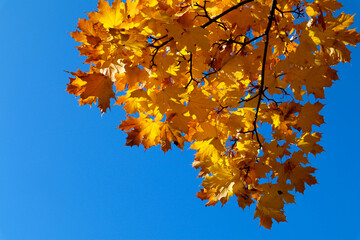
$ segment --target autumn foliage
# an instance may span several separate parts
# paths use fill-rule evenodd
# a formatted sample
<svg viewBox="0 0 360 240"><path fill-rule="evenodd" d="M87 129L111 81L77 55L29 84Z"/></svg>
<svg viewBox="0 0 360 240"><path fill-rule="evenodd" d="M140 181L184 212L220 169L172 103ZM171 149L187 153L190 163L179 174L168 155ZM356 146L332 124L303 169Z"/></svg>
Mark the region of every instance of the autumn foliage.
<svg viewBox="0 0 360 240"><path fill-rule="evenodd" d="M342 5L335 0L204 0L195 1L157 0L135 0L124 3L119 0L110 3L100 0L97 11L87 14L88 19L79 19L78 30L70 34L81 45L77 47L81 55L86 56L85 63L90 64L90 70L73 72L66 91L79 97L80 104L96 104L104 114L113 103L126 111L126 120L122 121L119 128L127 133L126 146L143 145L145 149L159 144L165 153L175 145L182 150L187 141L196 152L193 167L199 170L199 177L203 178L202 187L196 196L207 201L206 205L225 204L234 194L241 209L256 203L255 216L265 228L271 228L273 220L280 222L286 221L283 208L286 203L295 203L294 196L295 192L304 193L306 184L310 186L317 183L314 173L316 169L310 166L309 156L321 153L319 126L325 122L320 112L323 107L324 88L331 86L338 76L332 66L351 61L348 45L355 46L360 40L360 34L350 27L355 17L341 12Z"/></svg>

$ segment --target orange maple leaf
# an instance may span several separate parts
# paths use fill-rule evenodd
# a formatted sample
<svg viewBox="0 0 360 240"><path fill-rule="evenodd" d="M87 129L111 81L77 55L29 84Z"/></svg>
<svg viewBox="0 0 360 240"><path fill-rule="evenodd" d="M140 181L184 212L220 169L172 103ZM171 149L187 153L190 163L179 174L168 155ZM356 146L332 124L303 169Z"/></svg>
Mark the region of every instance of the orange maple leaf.
<svg viewBox="0 0 360 240"><path fill-rule="evenodd" d="M68 85L67 92L71 93L81 97L80 102L84 104L91 104L98 101L98 106L103 114L109 108L110 110L110 99L113 98L115 99L115 94L113 90L113 82L106 76L100 73L89 73L89 74L79 71L75 73L70 73L77 78L71 78L70 77L71 81Z"/></svg>

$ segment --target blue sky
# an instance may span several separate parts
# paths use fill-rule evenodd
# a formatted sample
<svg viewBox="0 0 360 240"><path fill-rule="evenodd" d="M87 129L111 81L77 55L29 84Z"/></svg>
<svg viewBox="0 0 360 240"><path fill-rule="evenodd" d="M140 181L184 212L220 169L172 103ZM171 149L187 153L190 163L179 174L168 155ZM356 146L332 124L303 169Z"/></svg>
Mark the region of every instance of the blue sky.
<svg viewBox="0 0 360 240"><path fill-rule="evenodd" d="M124 147L126 134L115 128L124 117L123 111L116 107L102 117L97 107L79 107L73 95L69 95L65 90L69 75L65 71L76 71L84 59L78 56L75 42L69 35L76 27L78 19L96 8L97 0L27 1L0 0L1 48L0 128L0 240L83 240L148 239L284 239L360 239L360 180L359 176L360 158L358 141L360 134L360 108L358 104L360 49L353 48L352 63L337 67L341 81L336 82L331 89L327 89L327 104L322 111L327 124L322 126L324 153L311 160L317 171L318 184L306 190L304 195L297 195L297 203L286 207L288 223L274 224L271 231L260 228L258 219L253 220L254 208L243 210L238 208L234 198L223 207L206 207L195 195L202 180L196 179L197 173L191 166L194 150L173 150L164 155L158 147L144 152L143 148ZM345 12L353 14L360 11L359 1L342 0ZM360 26L360 16L357 16L355 28Z"/></svg>

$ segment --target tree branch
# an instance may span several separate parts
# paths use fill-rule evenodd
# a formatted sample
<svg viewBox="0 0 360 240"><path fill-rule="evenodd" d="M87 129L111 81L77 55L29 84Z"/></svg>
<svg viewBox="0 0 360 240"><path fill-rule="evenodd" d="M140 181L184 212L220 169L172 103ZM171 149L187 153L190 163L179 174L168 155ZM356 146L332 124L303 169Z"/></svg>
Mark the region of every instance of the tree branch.
<svg viewBox="0 0 360 240"><path fill-rule="evenodd" d="M154 45L156 42L168 36L166 35L162 37L157 39L152 38L154 41L154 43L150 44L150 47L156 48L155 49L153 52L151 58L152 56L150 63L151 64L150 67L156 66L155 62L154 61L157 54L160 49L161 48L165 46L165 45L175 39L172 37L166 41L157 46Z"/></svg>
<svg viewBox="0 0 360 240"><path fill-rule="evenodd" d="M257 128L257 121L259 113L260 105L262 101L264 95L265 89L265 73L267 57L267 53L269 45L269 35L272 24L275 19L275 11L277 3L277 0L273 0L272 3L269 17L267 18L269 19L265 33L265 41L264 52L262 62L261 77L261 81L259 90L258 99L255 116L253 124L254 126L254 131L256 135L257 140L260 146L260 148L262 148L262 144L259 138L259 134Z"/></svg>
<svg viewBox="0 0 360 240"><path fill-rule="evenodd" d="M244 1L239 3L226 10L220 14L216 16L213 18L212 18L206 23L201 26L203 28L205 28L211 24L215 22L222 17L232 11L237 9L242 6L246 4L255 1L253 0L246 0Z"/></svg>
<svg viewBox="0 0 360 240"><path fill-rule="evenodd" d="M188 61L189 63L189 71L186 73L189 73L190 77L190 79L186 86L185 85L185 89L187 89L193 80L194 81L198 83L198 81L193 77L192 70L193 66L191 65L193 65L193 61L192 56L193 56L191 52L190 53L190 57Z"/></svg>

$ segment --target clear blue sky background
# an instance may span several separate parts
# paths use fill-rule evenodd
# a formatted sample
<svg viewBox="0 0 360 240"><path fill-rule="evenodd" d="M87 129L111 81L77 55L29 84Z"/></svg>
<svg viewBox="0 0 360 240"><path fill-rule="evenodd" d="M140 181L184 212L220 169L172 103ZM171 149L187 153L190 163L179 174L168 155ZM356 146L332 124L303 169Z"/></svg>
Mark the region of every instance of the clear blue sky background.
<svg viewBox="0 0 360 240"><path fill-rule="evenodd" d="M1 27L0 48L1 52L0 65L1 74L0 105L0 240L83 240L148 239L314 239L360 239L360 160L359 147L360 125L359 88L360 49L353 48L353 63L339 66L341 81L336 82L327 92L327 104L323 111L327 124L321 128L324 133L322 144L327 151L311 161L318 170L316 175L320 184L307 189L304 195L297 195L297 203L286 207L288 223L274 224L272 231L259 228L259 219L253 220L254 208L242 210L237 207L235 198L227 206L206 207L196 196L201 181L196 179L197 173L191 166L194 152L190 150L168 152L165 156L157 147L144 152L142 148L124 147L126 135L116 128L124 116L122 111L115 107L103 117L96 107L79 107L73 95L69 95L65 90L69 75L64 70L73 71L82 66L83 58L78 56L75 41L67 34L76 29L78 19L96 8L97 0L64 0L60 1L20 0L0 0L0 17ZM353 0L342 0L346 13L360 12L360 2ZM360 16L357 17L355 27L360 27Z"/></svg>

